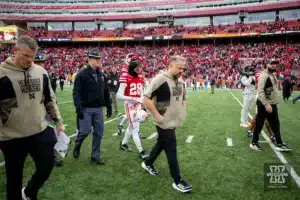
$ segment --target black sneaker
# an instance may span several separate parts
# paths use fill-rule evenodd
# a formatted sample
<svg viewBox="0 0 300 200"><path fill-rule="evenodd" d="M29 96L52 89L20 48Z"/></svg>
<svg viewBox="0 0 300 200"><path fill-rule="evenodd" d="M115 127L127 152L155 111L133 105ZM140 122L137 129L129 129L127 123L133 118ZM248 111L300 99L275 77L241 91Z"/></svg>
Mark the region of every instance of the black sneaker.
<svg viewBox="0 0 300 200"><path fill-rule="evenodd" d="M118 135L121 135L123 127L123 125L118 125L117 131Z"/></svg>
<svg viewBox="0 0 300 200"><path fill-rule="evenodd" d="M129 148L127 144L122 145L122 140L120 143L120 150L127 152L131 152L132 150L133 149Z"/></svg>
<svg viewBox="0 0 300 200"><path fill-rule="evenodd" d="M158 175L158 171L155 169L153 165L146 165L145 162L142 162L141 167L142 165L142 168L149 172L151 175Z"/></svg>
<svg viewBox="0 0 300 200"><path fill-rule="evenodd" d="M144 150L139 153L140 158L144 160L150 156L148 155Z"/></svg>
<svg viewBox="0 0 300 200"><path fill-rule="evenodd" d="M251 143L250 145L250 149L251 148L257 151L261 151L264 149L257 143Z"/></svg>
<svg viewBox="0 0 300 200"><path fill-rule="evenodd" d="M25 187L21 190L22 200L38 200L37 197L31 198L28 197L25 193Z"/></svg>
<svg viewBox="0 0 300 200"><path fill-rule="evenodd" d="M294 100L296 99L293 99L293 103L294 105L296 101Z"/></svg>
<svg viewBox="0 0 300 200"><path fill-rule="evenodd" d="M146 139L146 135L145 137L141 132L137 133L139 134L139 138L142 139Z"/></svg>
<svg viewBox="0 0 300 200"><path fill-rule="evenodd" d="M280 151L285 151L283 152L292 151L292 148L288 147L285 143L281 144L280 144L275 147L275 150Z"/></svg>
<svg viewBox="0 0 300 200"><path fill-rule="evenodd" d="M247 136L250 137L252 137L253 136L253 132L249 130L247 132Z"/></svg>
<svg viewBox="0 0 300 200"><path fill-rule="evenodd" d="M173 188L179 191L184 193L189 192L192 190L192 185L188 183L182 179L177 183L178 184L174 183L172 184Z"/></svg>
<svg viewBox="0 0 300 200"><path fill-rule="evenodd" d="M270 139L272 142L272 143L276 144L276 140L275 136L271 136Z"/></svg>

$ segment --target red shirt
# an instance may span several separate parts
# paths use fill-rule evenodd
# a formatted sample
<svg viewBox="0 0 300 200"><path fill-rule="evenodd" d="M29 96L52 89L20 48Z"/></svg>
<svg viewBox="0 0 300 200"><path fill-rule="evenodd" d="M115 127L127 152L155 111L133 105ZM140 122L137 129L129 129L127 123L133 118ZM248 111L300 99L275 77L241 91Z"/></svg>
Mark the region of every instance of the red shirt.
<svg viewBox="0 0 300 200"><path fill-rule="evenodd" d="M142 76L134 77L130 75L127 73L122 73L120 77L120 84L125 83L126 85L125 91L124 92L124 96L135 97L140 98L142 93L143 89L144 80Z"/></svg>

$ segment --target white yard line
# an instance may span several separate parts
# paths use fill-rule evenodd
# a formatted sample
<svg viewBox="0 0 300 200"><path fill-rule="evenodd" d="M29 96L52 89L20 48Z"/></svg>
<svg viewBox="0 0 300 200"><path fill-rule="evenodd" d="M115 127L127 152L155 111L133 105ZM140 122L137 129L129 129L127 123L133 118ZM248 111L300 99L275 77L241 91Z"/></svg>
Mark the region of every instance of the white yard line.
<svg viewBox="0 0 300 200"><path fill-rule="evenodd" d="M147 138L148 140L151 139L155 138L157 136L157 132L156 132L152 134Z"/></svg>
<svg viewBox="0 0 300 200"><path fill-rule="evenodd" d="M106 124L116 120L117 119L121 117L123 117L123 115L120 116L115 118L114 118L110 120L104 122L104 124ZM0 168L1 167L5 165L5 162L1 162L0 164ZM74 134L70 136L68 137L71 138L72 138L76 136L78 134ZM67 126L66 124L65 126Z"/></svg>
<svg viewBox="0 0 300 200"><path fill-rule="evenodd" d="M267 141L257 141L260 143L270 143Z"/></svg>
<svg viewBox="0 0 300 200"><path fill-rule="evenodd" d="M232 138L227 138L227 145L228 147L232 147L233 145Z"/></svg>
<svg viewBox="0 0 300 200"><path fill-rule="evenodd" d="M194 137L193 135L189 135L186 140L185 142L187 143L191 143Z"/></svg>
<svg viewBox="0 0 300 200"><path fill-rule="evenodd" d="M58 103L58 105L65 104L73 102L74 101L68 101L64 102Z"/></svg>
<svg viewBox="0 0 300 200"><path fill-rule="evenodd" d="M113 134L111 135L113 136L118 136L118 132L117 132ZM122 130L122 132L125 132L125 130Z"/></svg>
<svg viewBox="0 0 300 200"><path fill-rule="evenodd" d="M285 165L289 167L290 167L290 172L289 172L296 183L298 187L299 189L300 187L300 178L297 174L293 167L288 163L286 159L282 153L275 150L275 145L271 142L269 138L264 131L263 129L261 132L261 133L264 138L269 145L272 149L280 161ZM242 106L242 104L238 98L228 89L229 92L240 105ZM251 119L253 118L251 114L249 112L248 114Z"/></svg>

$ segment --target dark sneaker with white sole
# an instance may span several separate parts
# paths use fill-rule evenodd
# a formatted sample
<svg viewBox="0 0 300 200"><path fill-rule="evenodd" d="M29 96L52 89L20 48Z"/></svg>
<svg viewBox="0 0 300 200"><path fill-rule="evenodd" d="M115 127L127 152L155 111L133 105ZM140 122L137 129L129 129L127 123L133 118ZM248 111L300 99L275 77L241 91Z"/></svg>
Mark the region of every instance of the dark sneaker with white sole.
<svg viewBox="0 0 300 200"><path fill-rule="evenodd" d="M142 165L142 168L149 172L151 175L158 175L158 171L155 169L153 165L146 165L145 162L142 162L141 167Z"/></svg>
<svg viewBox="0 0 300 200"><path fill-rule="evenodd" d="M149 156L144 150L139 153L140 158L144 160L148 158Z"/></svg>
<svg viewBox="0 0 300 200"><path fill-rule="evenodd" d="M123 127L123 125L118 125L117 132L118 135L121 135Z"/></svg>
<svg viewBox="0 0 300 200"><path fill-rule="evenodd" d="M250 145L250 149L251 148L257 151L263 151L263 148L257 143L251 143Z"/></svg>
<svg viewBox="0 0 300 200"><path fill-rule="evenodd" d="M131 152L132 150L133 149L129 148L127 144L123 144L122 146L122 140L120 143L120 150L127 152Z"/></svg>
<svg viewBox="0 0 300 200"><path fill-rule="evenodd" d="M188 183L182 179L177 183L174 183L172 184L173 188L179 191L184 193L189 192L192 190L192 185Z"/></svg>
<svg viewBox="0 0 300 200"><path fill-rule="evenodd" d="M275 147L275 150L278 151L285 152L292 151L292 148L288 147L285 143L281 144L280 144Z"/></svg>
<svg viewBox="0 0 300 200"><path fill-rule="evenodd" d="M247 132L247 136L250 137L254 136L253 135L253 132L248 130Z"/></svg>

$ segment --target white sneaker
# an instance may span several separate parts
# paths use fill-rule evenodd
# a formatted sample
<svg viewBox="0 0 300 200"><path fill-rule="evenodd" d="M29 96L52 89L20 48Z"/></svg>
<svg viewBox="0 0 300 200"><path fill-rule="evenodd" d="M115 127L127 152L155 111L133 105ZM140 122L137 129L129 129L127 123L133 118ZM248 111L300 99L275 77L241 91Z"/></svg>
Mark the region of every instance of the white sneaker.
<svg viewBox="0 0 300 200"><path fill-rule="evenodd" d="M240 126L246 128L248 128L250 126L246 123L240 123Z"/></svg>
<svg viewBox="0 0 300 200"><path fill-rule="evenodd" d="M27 197L25 193L25 186L22 190L22 200L29 200L31 199Z"/></svg>

